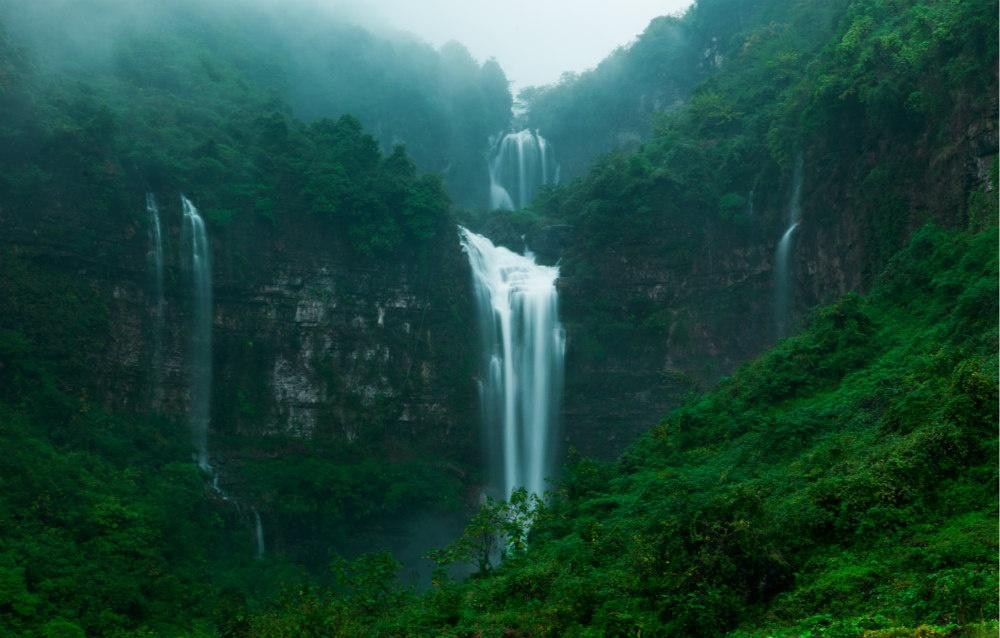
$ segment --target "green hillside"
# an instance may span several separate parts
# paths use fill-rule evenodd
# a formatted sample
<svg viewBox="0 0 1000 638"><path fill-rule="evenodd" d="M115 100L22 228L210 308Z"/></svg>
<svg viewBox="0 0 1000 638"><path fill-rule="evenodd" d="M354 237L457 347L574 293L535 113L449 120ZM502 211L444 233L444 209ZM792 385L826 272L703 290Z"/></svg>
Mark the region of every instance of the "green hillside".
<svg viewBox="0 0 1000 638"><path fill-rule="evenodd" d="M384 608L385 624L365 627L391 635L676 636L845 636L962 635L951 630L997 619L997 577L997 258L995 230L973 236L926 228L896 257L869 296L849 296L817 312L804 330L674 413L611 465L581 461L571 467L532 532L526 551L510 556L494 573L463 583L450 583L413 603L401 618L395 606ZM940 627L915 633L892 630L923 625Z"/></svg>
<svg viewBox="0 0 1000 638"><path fill-rule="evenodd" d="M997 1L984 0L698 0L684 15L662 17L593 70L521 94L525 111L514 116L506 75L495 61L478 62L458 43L436 49L403 34L369 30L304 3L288 13L259 3L46 1L27 6L0 2L0 469L0 638L430 636L485 638L557 637L926 638L997 635L998 611L998 294ZM458 222L559 267L558 307L566 338L561 464L545 502L516 490L507 502L491 500L476 390L491 380L476 370L475 293L455 230ZM191 462L191 271L178 204L181 191L198 203L212 240L214 307L209 307L212 469ZM530 208L512 212L471 210L487 199L486 140L513 122L542 129L571 179L543 188ZM775 328L776 242L795 230L789 335ZM153 301L147 192L164 203L165 301Z"/></svg>

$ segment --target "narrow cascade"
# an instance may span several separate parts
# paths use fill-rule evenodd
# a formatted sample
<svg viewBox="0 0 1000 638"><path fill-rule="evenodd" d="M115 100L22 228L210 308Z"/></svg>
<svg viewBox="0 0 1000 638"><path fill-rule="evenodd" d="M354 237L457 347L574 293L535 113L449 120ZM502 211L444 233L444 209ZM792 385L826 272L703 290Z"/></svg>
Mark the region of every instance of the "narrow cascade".
<svg viewBox="0 0 1000 638"><path fill-rule="evenodd" d="M536 264L533 255L519 255L503 247L496 246L488 239L461 227L462 245L469 258L479 310L482 340L483 378L481 392L485 438L489 450L494 487L508 498L515 488L523 487L532 493L543 495L553 465L555 429L561 392L566 337L558 318L558 298L555 284L559 274L559 268Z"/></svg>
<svg viewBox="0 0 1000 638"><path fill-rule="evenodd" d="M490 187L490 205L492 209L514 210L528 205L541 186L558 182L559 168L550 155L548 142L536 131L526 130L505 134L492 143L492 155L489 165Z"/></svg>
<svg viewBox="0 0 1000 638"><path fill-rule="evenodd" d="M259 559L264 557L265 553L264 533L261 518L258 511L254 507L253 511L255 527L256 557Z"/></svg>
<svg viewBox="0 0 1000 638"><path fill-rule="evenodd" d="M210 416L210 394L212 375L212 291L210 254L207 234L204 222L192 202L182 195L185 245L190 249L190 265L193 286L192 305L191 395L191 424L198 465L205 471L211 471L208 452L208 431Z"/></svg>
<svg viewBox="0 0 1000 638"><path fill-rule="evenodd" d="M146 206L149 228L149 258L152 263L152 276L151 281L153 305L152 311L153 317L153 348L151 366L154 404L158 404L161 399L162 385L163 334L165 321L164 258L162 234L158 205L152 192L146 194Z"/></svg>
<svg viewBox="0 0 1000 638"><path fill-rule="evenodd" d="M780 240L775 253L774 280L774 306L776 334L779 338L786 335L790 327L793 285L791 258L794 235L801 221L801 202L804 166L803 158L800 153L797 158L793 175L793 185L791 197L789 204L789 225Z"/></svg>

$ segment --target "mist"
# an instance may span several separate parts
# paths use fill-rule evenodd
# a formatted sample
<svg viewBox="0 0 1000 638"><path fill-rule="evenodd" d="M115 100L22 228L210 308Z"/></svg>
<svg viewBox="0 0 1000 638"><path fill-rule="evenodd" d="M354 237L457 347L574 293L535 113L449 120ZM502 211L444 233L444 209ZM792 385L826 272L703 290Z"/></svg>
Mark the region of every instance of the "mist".
<svg viewBox="0 0 1000 638"><path fill-rule="evenodd" d="M484 0L429 0L425 2L412 2L405 0L374 0L364 4L386 24L409 31L437 46L451 40L461 41L478 58L496 57L516 89L556 82L563 72L579 72L592 67L617 47L629 44L654 17L681 12L691 5L691 0L629 0L618 2L595 0L555 0L543 2L524 0L497 3Z"/></svg>
<svg viewBox="0 0 1000 638"><path fill-rule="evenodd" d="M993 0L0 0L0 572L0 637L168 636L235 638L426 636L976 636L997 634L997 416L998 26Z"/></svg>
<svg viewBox="0 0 1000 638"><path fill-rule="evenodd" d="M437 48L451 41L461 42L480 62L495 57L516 89L556 82L564 72L579 72L591 68L616 48L630 43L657 16L682 13L693 0L633 0L617 3L563 0L541 3L519 0L503 3L461 0L434 0L416 3L405 0L287 0L239 0L235 2L178 0L157 3L150 0L39 0L28 3L6 0L0 4L0 15L9 30L24 35L46 60L65 63L104 59L113 45L113 34L125 29L138 33L155 33L168 28L171 22L186 19L194 23L199 16L215 15L235 26L246 26L263 17L274 31L294 30L306 42L334 25L359 27L384 37L420 39Z"/></svg>

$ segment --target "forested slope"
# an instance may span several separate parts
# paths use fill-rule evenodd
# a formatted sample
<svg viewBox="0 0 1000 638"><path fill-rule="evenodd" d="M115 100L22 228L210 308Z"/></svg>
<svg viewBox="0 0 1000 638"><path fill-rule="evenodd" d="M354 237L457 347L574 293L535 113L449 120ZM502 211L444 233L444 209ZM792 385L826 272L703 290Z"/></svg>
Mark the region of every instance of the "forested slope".
<svg viewBox="0 0 1000 638"><path fill-rule="evenodd" d="M868 296L850 295L815 312L803 331L721 382L716 389L673 412L613 464L581 460L570 467L547 508L538 515L525 548L509 549L502 565L465 582L442 581L431 593L417 596L392 585L392 563L361 563L337 592L304 592L250 621L249 636L307 635L576 636L912 636L987 635L996 628L997 552L997 256L995 227L979 234L950 232L928 227L892 261Z"/></svg>
<svg viewBox="0 0 1000 638"><path fill-rule="evenodd" d="M807 56L823 45L843 13L848 2L807 3L776 3L764 0L697 2L681 15L656 17L634 41L619 48L593 69L578 74L567 73L554 85L527 88L517 96L524 106L523 124L540 129L558 150L564 176L575 178L587 173L597 156L617 148L633 150L652 136L658 117L684 106L701 83L723 72L744 73L748 36L784 37L784 44Z"/></svg>
<svg viewBox="0 0 1000 638"><path fill-rule="evenodd" d="M792 323L816 306L867 287L914 230L931 221L952 228L980 229L994 223L997 176L996 2L859 1L825 3L757 1L745 4L753 13L730 38L730 57L677 108L659 115L654 133L639 149L602 155L588 175L538 196L533 231L529 215L522 215L530 245L544 245L551 234L558 238L564 318L569 329L566 416L572 443L591 454L616 450L669 409L693 383L704 387L771 345L781 332L776 324L776 247L796 214L800 221L792 237L789 304ZM696 24L702 14L723 22L727 2L700 1L682 20ZM608 130L601 119L593 132Z"/></svg>
<svg viewBox="0 0 1000 638"><path fill-rule="evenodd" d="M467 341L461 317L469 296L447 195L440 176L419 173L402 146L384 154L354 116L304 122L270 87L247 74L235 60L196 40L120 38L106 67L87 57L54 69L22 31L0 31L0 390L0 437L5 454L0 472L0 634L23 636L107 636L174 635L213 627L231 600L237 609L305 579L306 569L322 576L334 547L345 554L386 545L385 536L431 509L442 524L462 504L474 454L472 385L463 361ZM207 220L214 270L214 384L209 446L220 487L193 464L190 423L191 271L182 236L180 192L195 200ZM147 191L160 200L165 273L165 314L161 316L163 359L153 360L156 303L151 284L152 222L145 207ZM255 561L254 516L263 518L267 558Z"/></svg>
<svg viewBox="0 0 1000 638"><path fill-rule="evenodd" d="M151 126L161 135L154 145L133 149L152 162L163 143L174 150L185 144L189 162L206 169L225 167L227 178L246 169L225 152L235 146L228 137L249 123L228 121L235 111L261 119L276 111L310 122L347 115L355 116L386 152L403 143L421 170L441 173L454 199L468 206L480 205L488 191L485 154L488 138L510 122L511 97L505 73L494 60L477 62L460 43L450 43L438 50L408 34L393 31L346 11L306 1L209 3L187 0L145 4L106 0L89 0L71 3L43 0L28 4L0 2L0 16L21 46L30 46L35 63L44 70L83 80L91 92L104 90L130 105L128 128ZM173 98L193 99L202 106L195 122L212 127L195 142L188 127L169 127ZM202 178L218 180L219 172Z"/></svg>
<svg viewBox="0 0 1000 638"><path fill-rule="evenodd" d="M457 241L451 198L480 202L481 141L506 124L511 100L501 70L451 45L440 50L335 22L304 25L314 14L243 13L188 0L122 14L117 2L87 0L57 24L33 19L65 3L0 4L12 27L0 33L0 481L0 633L29 637L426 635L925 636L995 632L997 575L997 3L993 0L700 1L684 17L656 19L642 38L591 73L527 95L530 125L540 127L581 177L542 192L531 208L489 223L561 262L560 307L568 335L564 441L606 460L573 458L529 532L507 505L488 504L462 541L435 555L441 559L496 559L497 528L510 534L505 560L463 581L439 573L426 593L400 585L398 564L383 554L345 562L339 556L387 546L391 533L415 539L410 554L449 544L457 511L479 494L472 290ZM190 270L180 249L180 191L195 200L207 219L215 266L215 379L210 445L221 486L192 462L189 426ZM161 199L166 243L165 401L151 401L148 191ZM802 212L791 256L793 334L779 341L774 319L775 249L797 204ZM255 559L254 517L263 516L267 552ZM128 18L74 30L86 15Z"/></svg>
<svg viewBox="0 0 1000 638"><path fill-rule="evenodd" d="M666 401L677 371L709 379L757 352L768 350L702 396L691 396L611 463L581 460L570 465L526 542L509 545L504 563L461 583L442 578L431 593L419 596L391 586L391 562L357 563L335 592L307 591L252 619L250 635L277 636L293 627L324 633L403 635L926 636L988 635L996 631L997 547L997 276L996 3L858 0L844 3L754 3L765 22L742 25L727 63L694 91L688 104L660 117L653 137L638 149L603 157L586 177L540 195L533 210L500 221L472 219L518 243L521 235L562 261L562 291L569 338L565 432L602 450ZM775 343L773 252L797 205L802 213L793 256L795 335ZM517 541L525 519L489 504L456 550L488 551L488 530L503 530ZM695 11L725 10L731 4L702 0Z"/></svg>

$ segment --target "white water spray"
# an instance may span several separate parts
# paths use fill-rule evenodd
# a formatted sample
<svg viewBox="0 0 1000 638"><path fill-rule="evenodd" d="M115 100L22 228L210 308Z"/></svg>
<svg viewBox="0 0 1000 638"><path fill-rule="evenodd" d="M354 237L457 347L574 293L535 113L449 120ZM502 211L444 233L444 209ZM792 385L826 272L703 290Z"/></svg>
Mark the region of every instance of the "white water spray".
<svg viewBox="0 0 1000 638"><path fill-rule="evenodd" d="M212 292L210 252L205 224L192 202L181 195L184 220L184 240L189 252L193 288L192 303L191 397L191 424L198 465L205 471L211 471L208 452L208 432L210 417L210 398L212 371Z"/></svg>
<svg viewBox="0 0 1000 638"><path fill-rule="evenodd" d="M789 206L789 225L780 240L775 253L774 281L775 301L774 305L776 334L779 338L787 334L790 326L793 286L791 267L791 259L794 234L801 220L801 205L804 165L803 157L800 153L796 160L793 176L793 186Z"/></svg>
<svg viewBox="0 0 1000 638"><path fill-rule="evenodd" d="M558 267L539 265L531 255L519 255L503 247L496 246L486 238L461 228L462 245L469 258L479 309L483 350L483 380L481 388L485 433L496 487L508 498L515 488L524 487L531 493L543 496L553 463L555 428L561 391L565 351L565 335L558 318L558 298L555 284L559 274Z"/></svg>
<svg viewBox="0 0 1000 638"><path fill-rule="evenodd" d="M526 130L505 134L492 143L492 155L489 165L490 187L490 205L492 209L514 210L528 205L541 186L558 182L558 167L550 155L548 142L536 131Z"/></svg>

